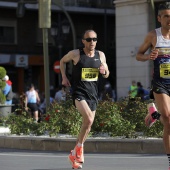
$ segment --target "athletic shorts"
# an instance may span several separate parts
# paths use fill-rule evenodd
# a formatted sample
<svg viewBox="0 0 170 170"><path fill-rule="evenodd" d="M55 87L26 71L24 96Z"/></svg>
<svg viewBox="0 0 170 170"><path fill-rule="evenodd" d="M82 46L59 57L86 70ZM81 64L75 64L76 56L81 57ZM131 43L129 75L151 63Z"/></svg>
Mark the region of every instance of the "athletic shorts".
<svg viewBox="0 0 170 170"><path fill-rule="evenodd" d="M76 105L75 104L75 100L80 101L85 100L86 101L88 105L91 110L91 111L95 111L97 107L97 102L93 100L86 99L85 97L81 96L74 96L73 99L73 103L75 107Z"/></svg>
<svg viewBox="0 0 170 170"><path fill-rule="evenodd" d="M32 112L38 111L38 107L36 103L28 103L27 106L31 111Z"/></svg>
<svg viewBox="0 0 170 170"><path fill-rule="evenodd" d="M170 95L170 84L165 84L159 81L155 81L153 79L152 83L152 86L151 91L152 91L158 94L162 94L163 93L168 95L169 97Z"/></svg>

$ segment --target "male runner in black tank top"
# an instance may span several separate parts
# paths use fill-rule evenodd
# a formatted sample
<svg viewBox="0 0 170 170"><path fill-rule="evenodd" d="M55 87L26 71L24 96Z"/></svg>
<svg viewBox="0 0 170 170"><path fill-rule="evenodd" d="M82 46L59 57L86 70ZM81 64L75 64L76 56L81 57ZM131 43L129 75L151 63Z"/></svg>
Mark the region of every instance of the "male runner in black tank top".
<svg viewBox="0 0 170 170"><path fill-rule="evenodd" d="M73 100L74 104L82 116L82 124L80 132L78 136L77 143L73 151L72 150L68 157L73 169L78 169L82 168L82 164L84 161L83 149L83 145L89 133L94 120L97 105L98 101L98 77L100 73L106 79L109 75L109 71L106 62L105 54L101 51L94 50L96 46L97 40L97 33L93 30L86 30L83 35L82 42L84 45L84 49L76 49L69 52L60 60L60 68L62 76L62 85L67 86L72 86L73 92ZM73 60L73 65L72 82L70 83L66 75L65 70L65 64Z"/></svg>

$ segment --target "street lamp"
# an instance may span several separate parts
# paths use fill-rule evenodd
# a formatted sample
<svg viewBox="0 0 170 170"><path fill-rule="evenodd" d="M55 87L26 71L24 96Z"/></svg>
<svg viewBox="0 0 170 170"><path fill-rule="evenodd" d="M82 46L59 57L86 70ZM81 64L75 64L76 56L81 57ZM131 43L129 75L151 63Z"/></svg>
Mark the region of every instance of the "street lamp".
<svg viewBox="0 0 170 170"><path fill-rule="evenodd" d="M65 35L69 34L70 30L70 25L68 21L69 20L64 19L66 20L63 20L62 25L62 31L64 35Z"/></svg>
<svg viewBox="0 0 170 170"><path fill-rule="evenodd" d="M59 12L58 17L58 22L56 23L57 22L52 23L50 31L52 37L54 38L55 44L58 47L59 61L62 57L62 53L63 43L66 38L66 37L70 32L70 25L67 19L63 19L65 20L61 21L61 15ZM58 75L58 82L60 86L61 83L60 72Z"/></svg>
<svg viewBox="0 0 170 170"><path fill-rule="evenodd" d="M74 25L72 20L69 14L65 9L62 4L63 4L63 1L61 0L52 0L52 4L54 4L58 6L60 8L67 18L70 24L72 30L72 34L73 38L72 36L73 40L73 49L76 49L76 34Z"/></svg>
<svg viewBox="0 0 170 170"><path fill-rule="evenodd" d="M61 41L61 38L58 37L61 36L61 37L64 36L62 39L65 39L65 34L66 35L68 35L70 31L70 26L69 22L65 19L65 21L64 19L61 25L60 25L56 23L52 23L51 30L50 29L51 35L51 36L55 37L55 39L59 40L60 39Z"/></svg>
<svg viewBox="0 0 170 170"><path fill-rule="evenodd" d="M69 14L65 9L63 6L63 1L61 0L52 0L52 4L54 4L58 6L65 15L67 18L70 24L72 32L73 45L73 49L76 49L76 33L75 29L74 24ZM69 69L68 74L70 74L71 76L72 68L73 65L71 61L67 64L69 65Z"/></svg>
<svg viewBox="0 0 170 170"><path fill-rule="evenodd" d="M41 29L42 27L43 31L43 42L44 56L45 78L45 86L46 102L47 108L49 105L49 70L48 53L48 33L47 29L50 28L51 28L51 0L38 0L39 4L39 24ZM64 8L62 5L62 0L53 0L53 3L59 7L64 13L69 21L69 22L71 26L73 37L73 44L74 50L76 47L76 34L75 30L74 25L68 13Z"/></svg>

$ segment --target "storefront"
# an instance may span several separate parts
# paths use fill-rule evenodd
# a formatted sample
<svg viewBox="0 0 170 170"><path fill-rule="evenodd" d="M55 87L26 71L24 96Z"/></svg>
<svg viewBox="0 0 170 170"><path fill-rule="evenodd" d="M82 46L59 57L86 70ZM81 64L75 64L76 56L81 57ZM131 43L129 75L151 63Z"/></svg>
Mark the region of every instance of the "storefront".
<svg viewBox="0 0 170 170"><path fill-rule="evenodd" d="M7 74L12 82L13 82L13 91L18 93L21 94L27 90L27 86L31 83L33 83L38 90L42 92L44 91L44 65L43 56L36 55L16 54L11 55L9 54L0 54L0 61L1 66L5 67L6 71L7 69ZM3 59L2 61L1 59L2 57ZM5 57L5 61L4 59Z"/></svg>

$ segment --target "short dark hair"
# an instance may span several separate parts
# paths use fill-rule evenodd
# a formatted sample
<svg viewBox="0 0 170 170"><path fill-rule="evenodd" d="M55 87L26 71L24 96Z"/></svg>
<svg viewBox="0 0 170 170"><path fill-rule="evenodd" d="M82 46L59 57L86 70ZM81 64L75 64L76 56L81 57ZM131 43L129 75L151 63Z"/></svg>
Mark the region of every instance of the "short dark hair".
<svg viewBox="0 0 170 170"><path fill-rule="evenodd" d="M92 29L87 29L89 30L85 30L82 35L82 39L84 39L85 34L88 32L95 32L97 38L97 35L96 31Z"/></svg>
<svg viewBox="0 0 170 170"><path fill-rule="evenodd" d="M142 82L137 82L137 86L139 87L143 87L141 83Z"/></svg>
<svg viewBox="0 0 170 170"><path fill-rule="evenodd" d="M33 85L32 83L28 85L28 89L34 88L34 83Z"/></svg>
<svg viewBox="0 0 170 170"><path fill-rule="evenodd" d="M158 8L158 15L160 15L160 13L162 10L166 10L169 9L170 11L170 2L164 2L166 3L161 3Z"/></svg>

